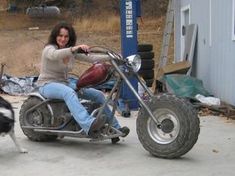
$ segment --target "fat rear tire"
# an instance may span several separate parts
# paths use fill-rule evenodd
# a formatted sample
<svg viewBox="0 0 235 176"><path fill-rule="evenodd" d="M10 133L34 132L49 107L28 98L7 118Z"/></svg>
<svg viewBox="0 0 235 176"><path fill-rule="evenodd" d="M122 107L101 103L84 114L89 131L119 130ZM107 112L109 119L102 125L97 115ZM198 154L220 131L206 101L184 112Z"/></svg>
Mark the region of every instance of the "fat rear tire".
<svg viewBox="0 0 235 176"><path fill-rule="evenodd" d="M50 117L50 113L47 107L43 105L36 109L28 113L27 117L25 112L34 106L42 102L43 101L36 97L29 97L22 105L21 107L19 121L20 121L20 125L23 132L29 139L33 141L44 142L49 141L53 141L57 139L57 135L47 135L42 133L36 132L31 129L22 128L22 126L32 126L36 127L36 126L40 126L40 127L48 124ZM38 120L38 121L42 120L39 118L43 118L43 124L39 124L35 125L35 123L34 121Z"/></svg>
<svg viewBox="0 0 235 176"><path fill-rule="evenodd" d="M152 98L154 99L150 102L146 102L148 106L161 124L163 127L165 122L165 127L159 128L156 125L143 108L140 109L137 120L137 131L138 137L143 147L153 155L157 157L170 159L173 158L177 158L183 155L189 151L193 147L197 140L200 130L199 123L199 119L197 113L193 107L189 102L184 99L168 94L162 94Z"/></svg>

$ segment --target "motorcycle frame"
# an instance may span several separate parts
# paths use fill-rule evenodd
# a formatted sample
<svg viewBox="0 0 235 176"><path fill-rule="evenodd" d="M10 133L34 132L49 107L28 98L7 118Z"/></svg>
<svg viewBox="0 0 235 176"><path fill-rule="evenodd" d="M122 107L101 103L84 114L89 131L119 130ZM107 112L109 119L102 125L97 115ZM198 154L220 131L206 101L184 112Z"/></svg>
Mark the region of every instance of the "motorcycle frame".
<svg viewBox="0 0 235 176"><path fill-rule="evenodd" d="M116 81L111 91L105 100L104 104L93 110L91 116L97 117L103 115L104 109L108 104L110 100L114 100L112 112L114 116L120 94L121 87L123 83L126 83L129 88L138 100L142 109L140 109L140 113L137 119L137 133L139 140L145 149L153 155L158 157L171 159L180 157L189 151L197 141L200 130L200 122L195 111L190 107L190 103L174 96L155 97L151 90L146 86L144 82L135 71L132 66L139 66L134 64L135 58L131 57L126 59L111 51L103 53L108 55L112 58L104 61L109 61L113 67L108 67L109 69L110 77L106 78L106 82L111 76L115 76ZM100 141L117 137L124 137L124 134L119 130L106 123L97 133L97 136L89 136L82 130L73 130L65 128L67 124L74 121L70 113L64 124L53 127L43 127L31 125L32 126L21 126L21 128L29 129L39 133L44 133L47 135L58 135L54 137L62 137L67 136L81 138L90 138L90 141ZM47 107L51 116L51 122L54 122L56 113L53 112L54 104L53 106L49 103L62 102L63 100L46 99L38 93L30 94L30 96L38 98L43 101L37 104L24 112L26 116L32 111L43 105ZM129 80L129 76L133 76L149 95L147 100L141 98ZM163 121L160 124L150 108L149 104L151 104L151 108L155 108L156 115L160 114L163 118L158 118ZM44 140L40 136L38 137L30 136L30 133L25 133L31 140ZM158 105L167 107L158 111ZM173 119L169 119L169 116L164 113L173 114ZM20 112L20 124L24 120ZM168 102L172 102L172 106L169 106L169 111L167 110L168 106ZM161 137L166 134L169 134L169 138ZM180 111L188 107L183 113ZM165 119L171 120L171 123L166 120ZM153 121L157 127L153 126ZM185 128L185 130L180 130L181 128ZM176 108L180 104L180 108ZM185 124L181 122L185 120ZM66 115L62 110L61 112Z"/></svg>

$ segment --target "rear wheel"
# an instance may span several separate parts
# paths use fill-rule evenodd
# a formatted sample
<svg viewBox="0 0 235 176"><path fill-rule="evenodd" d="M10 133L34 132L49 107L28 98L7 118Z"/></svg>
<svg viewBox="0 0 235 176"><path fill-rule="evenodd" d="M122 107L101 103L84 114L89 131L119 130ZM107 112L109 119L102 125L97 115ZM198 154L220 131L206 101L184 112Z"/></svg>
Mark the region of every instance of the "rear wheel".
<svg viewBox="0 0 235 176"><path fill-rule="evenodd" d="M157 157L166 158L176 158L181 156L188 152L194 145L197 141L200 130L199 123L199 119L196 112L190 103L184 100L173 95L166 94L162 94L153 98L153 101L147 103L154 115L160 123L160 127L158 127L143 108L139 112L137 120L137 131L138 137L143 147L153 155Z"/></svg>
<svg viewBox="0 0 235 176"><path fill-rule="evenodd" d="M29 97L23 104L21 107L19 120L21 128L23 132L30 140L35 141L51 141L56 139L57 137L57 135L48 135L38 132L36 132L32 129L22 128L22 127L26 126L31 127L48 127L48 126L50 123L51 115L46 105L43 105L33 110L32 110L28 113L26 113L29 109L41 103L43 101L42 100L36 97Z"/></svg>

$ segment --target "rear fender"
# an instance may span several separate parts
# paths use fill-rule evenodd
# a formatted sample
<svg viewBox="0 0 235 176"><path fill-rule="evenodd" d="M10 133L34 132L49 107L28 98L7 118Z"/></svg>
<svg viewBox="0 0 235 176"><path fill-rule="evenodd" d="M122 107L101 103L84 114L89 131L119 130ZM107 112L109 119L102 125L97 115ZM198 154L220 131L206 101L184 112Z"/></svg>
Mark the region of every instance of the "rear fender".
<svg viewBox="0 0 235 176"><path fill-rule="evenodd" d="M43 97L40 93L36 92L32 93L31 94L30 92L29 97L36 97L41 100L43 101L47 101L47 99ZM52 119L54 119L54 114L51 106L47 103L47 107L51 115Z"/></svg>

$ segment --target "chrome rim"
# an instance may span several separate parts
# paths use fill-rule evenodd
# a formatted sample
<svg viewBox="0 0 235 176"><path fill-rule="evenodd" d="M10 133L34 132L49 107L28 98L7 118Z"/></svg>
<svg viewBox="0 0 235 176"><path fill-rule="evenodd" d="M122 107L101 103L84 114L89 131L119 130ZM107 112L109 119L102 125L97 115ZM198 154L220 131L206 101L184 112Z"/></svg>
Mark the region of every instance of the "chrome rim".
<svg viewBox="0 0 235 176"><path fill-rule="evenodd" d="M148 132L152 139L156 142L162 144L168 144L175 140L179 134L180 126L179 120L176 114L172 111L168 109L157 109L157 110L153 112L154 116L155 116L161 124L159 128L155 123L150 117L147 122L147 126Z"/></svg>
<svg viewBox="0 0 235 176"><path fill-rule="evenodd" d="M38 126L42 126L42 123L43 119L41 113L39 111L35 110L36 111L30 112L26 118L26 123L27 125Z"/></svg>

